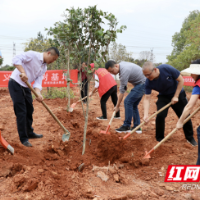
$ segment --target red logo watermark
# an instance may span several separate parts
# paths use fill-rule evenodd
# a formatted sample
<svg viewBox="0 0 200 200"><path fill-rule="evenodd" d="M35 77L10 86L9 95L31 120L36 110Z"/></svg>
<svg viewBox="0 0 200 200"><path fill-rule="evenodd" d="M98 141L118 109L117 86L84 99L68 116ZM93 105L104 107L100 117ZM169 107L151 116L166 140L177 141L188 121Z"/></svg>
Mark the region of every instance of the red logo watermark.
<svg viewBox="0 0 200 200"><path fill-rule="evenodd" d="M199 182L200 180L200 166L196 165L169 165L166 174L165 178L165 182Z"/></svg>

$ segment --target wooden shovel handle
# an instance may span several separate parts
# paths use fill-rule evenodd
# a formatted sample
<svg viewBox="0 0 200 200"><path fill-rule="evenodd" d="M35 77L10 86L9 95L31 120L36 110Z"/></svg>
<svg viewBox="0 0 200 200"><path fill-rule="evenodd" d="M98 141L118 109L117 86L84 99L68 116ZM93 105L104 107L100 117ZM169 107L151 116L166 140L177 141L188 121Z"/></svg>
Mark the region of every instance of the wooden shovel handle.
<svg viewBox="0 0 200 200"><path fill-rule="evenodd" d="M177 131L177 128L174 129L161 141L154 147L154 151L155 150L163 143ZM200 107L198 107L193 113L184 120L183 124L187 123L200 109Z"/></svg>
<svg viewBox="0 0 200 200"><path fill-rule="evenodd" d="M171 102L169 103L163 107L159 110L149 117L149 121L151 119L158 114L170 106L171 106Z"/></svg>
<svg viewBox="0 0 200 200"><path fill-rule="evenodd" d="M52 112L45 103L44 101L41 102L43 105L51 115L54 119L60 126L63 130L69 134L70 134L68 130L64 127L58 119ZM38 95L29 83L30 82L25 82L29 88L34 94L37 98L38 96Z"/></svg>
<svg viewBox="0 0 200 200"><path fill-rule="evenodd" d="M116 111L114 111L110 120L109 124L110 126L112 122L116 113Z"/></svg>
<svg viewBox="0 0 200 200"><path fill-rule="evenodd" d="M171 102L169 103L163 107L159 110L149 117L149 121L151 119L158 114L164 110L171 105ZM129 133L122 138L125 139L127 138L138 129L144 125L145 123L146 122L142 122L141 124L136 127Z"/></svg>
<svg viewBox="0 0 200 200"><path fill-rule="evenodd" d="M77 101L76 103L80 102L88 97L86 95L85 97Z"/></svg>

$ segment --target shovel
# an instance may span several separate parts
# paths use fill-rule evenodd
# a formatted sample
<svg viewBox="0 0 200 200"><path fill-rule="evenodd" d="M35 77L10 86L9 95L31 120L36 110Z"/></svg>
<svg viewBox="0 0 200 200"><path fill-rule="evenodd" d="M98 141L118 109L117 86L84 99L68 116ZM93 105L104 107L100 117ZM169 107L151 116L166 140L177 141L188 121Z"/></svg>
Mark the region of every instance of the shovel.
<svg viewBox="0 0 200 200"><path fill-rule="evenodd" d="M147 158L151 158L150 155L152 152L153 152L163 143L170 137L179 129L176 128L172 131L162 140L148 152L146 150L145 155L143 158L143 159ZM200 109L200 107L198 108L189 116L184 120L183 124L187 123L191 118L191 117L197 113Z"/></svg>
<svg viewBox="0 0 200 200"><path fill-rule="evenodd" d="M159 110L149 117L149 121L151 119L158 114L164 110L171 105L171 102L169 103L163 107ZM126 139L133 133L138 129L146 123L144 122L143 122L135 128L129 133L124 136L123 139L125 140ZM121 138L122 137L118 138L121 139Z"/></svg>
<svg viewBox="0 0 200 200"><path fill-rule="evenodd" d="M102 131L101 129L100 133L106 134L110 134L110 132L108 132L108 131L113 120L115 115L116 111L114 111L111 118L109 123L106 129L106 131Z"/></svg>
<svg viewBox="0 0 200 200"><path fill-rule="evenodd" d="M43 105L51 115L54 119L60 126L64 131L65 132L62 136L62 140L63 142L68 141L69 141L70 136L70 132L64 127L58 119L52 112L45 103L46 102L41 101L43 102L41 102ZM25 82L29 88L34 94L37 98L38 96L38 95L32 87L28 82Z"/></svg>
<svg viewBox="0 0 200 200"><path fill-rule="evenodd" d="M3 147L8 150L13 154L14 154L14 148L10 145L8 143L2 136L1 133L1 129L0 131L0 142Z"/></svg>
<svg viewBox="0 0 200 200"><path fill-rule="evenodd" d="M69 112L73 112L73 110L77 103L78 103L87 98L87 96L85 96L85 97L79 100L75 103L72 104L69 109Z"/></svg>

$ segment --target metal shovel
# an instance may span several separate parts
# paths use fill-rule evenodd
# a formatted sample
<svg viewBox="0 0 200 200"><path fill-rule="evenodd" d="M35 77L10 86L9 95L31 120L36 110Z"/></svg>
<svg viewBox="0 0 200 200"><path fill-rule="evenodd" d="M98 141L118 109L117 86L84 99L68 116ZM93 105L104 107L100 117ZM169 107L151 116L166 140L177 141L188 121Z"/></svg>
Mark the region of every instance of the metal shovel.
<svg viewBox="0 0 200 200"><path fill-rule="evenodd" d="M146 150L145 155L143 158L143 159L147 158L151 158L150 155L152 152L153 152L163 143L170 137L179 129L176 128L174 129L162 140L148 152ZM193 113L184 120L183 124L187 123L191 118L193 116L200 110L200 107L198 107Z"/></svg>
<svg viewBox="0 0 200 200"><path fill-rule="evenodd" d="M87 96L85 96L85 97L79 100L75 103L72 104L69 109L69 112L73 112L73 110L77 103L78 103L87 98Z"/></svg>
<svg viewBox="0 0 200 200"><path fill-rule="evenodd" d="M145 124L145 122L142 122L142 123L133 129L130 133L126 134L123 138L125 140L126 139L133 133ZM171 105L171 102L169 103L156 112L148 118L150 120L151 119L158 114L167 108ZM121 139L122 139L122 137L118 138Z"/></svg>
<svg viewBox="0 0 200 200"><path fill-rule="evenodd" d="M65 132L62 136L62 140L63 142L68 141L69 141L70 136L70 132L64 127L58 119L52 112L45 103L44 101L41 102L43 105L51 115L54 119L60 126L64 131ZM34 94L37 98L38 96L38 95L32 87L28 82L25 82L29 88Z"/></svg>
<svg viewBox="0 0 200 200"><path fill-rule="evenodd" d="M106 134L110 134L110 132L108 132L109 129L114 118L116 111L114 111L111 118L109 123L106 129L106 131L101 130L100 133Z"/></svg>
<svg viewBox="0 0 200 200"><path fill-rule="evenodd" d="M2 136L1 133L1 129L0 131L0 142L3 147L8 150L13 154L14 154L14 148L9 144L8 143Z"/></svg>

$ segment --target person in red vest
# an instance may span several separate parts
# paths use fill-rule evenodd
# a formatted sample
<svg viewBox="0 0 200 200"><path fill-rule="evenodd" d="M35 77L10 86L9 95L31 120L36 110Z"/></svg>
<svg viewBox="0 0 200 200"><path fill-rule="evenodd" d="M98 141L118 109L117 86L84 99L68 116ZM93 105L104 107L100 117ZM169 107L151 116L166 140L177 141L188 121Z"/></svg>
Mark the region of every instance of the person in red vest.
<svg viewBox="0 0 200 200"><path fill-rule="evenodd" d="M95 71L94 64L95 63L91 63L90 65L91 67L91 71L93 71L95 76L95 86L93 90L89 93L90 98L94 92L95 93L98 90L100 98L101 98L100 101L101 105L102 115L101 117L97 117L96 119L101 120L107 120L107 116L106 103L109 97L111 96L112 101L115 107L116 105L118 100L117 93L117 84L112 75L104 68L100 68L96 70ZM120 119L120 111L118 111L115 116L114 118Z"/></svg>

